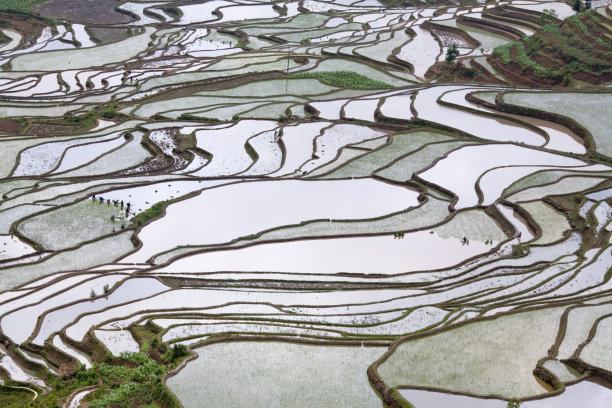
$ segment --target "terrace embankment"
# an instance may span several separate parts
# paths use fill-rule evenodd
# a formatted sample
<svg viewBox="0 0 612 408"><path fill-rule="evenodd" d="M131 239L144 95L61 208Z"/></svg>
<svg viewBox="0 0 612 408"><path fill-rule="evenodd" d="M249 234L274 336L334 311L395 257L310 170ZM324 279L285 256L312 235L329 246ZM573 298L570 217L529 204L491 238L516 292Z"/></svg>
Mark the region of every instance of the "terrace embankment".
<svg viewBox="0 0 612 408"><path fill-rule="evenodd" d="M610 20L597 12L587 11L570 17L559 23L552 23L542 26L533 36L526 36L518 41L497 47L486 60L508 80L521 85L534 86L567 86L581 82L593 84L603 84L612 80L612 45Z"/></svg>

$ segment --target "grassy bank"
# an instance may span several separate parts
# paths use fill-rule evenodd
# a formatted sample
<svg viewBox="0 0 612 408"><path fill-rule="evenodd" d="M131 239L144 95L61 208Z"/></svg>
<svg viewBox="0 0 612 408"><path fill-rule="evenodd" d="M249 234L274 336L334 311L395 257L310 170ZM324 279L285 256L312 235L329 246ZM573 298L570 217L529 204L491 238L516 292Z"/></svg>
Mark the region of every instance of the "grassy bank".
<svg viewBox="0 0 612 408"><path fill-rule="evenodd" d="M32 11L34 6L41 3L46 0L0 0L0 11L12 11L27 12Z"/></svg>
<svg viewBox="0 0 612 408"><path fill-rule="evenodd" d="M499 64L514 74L534 81L543 85L568 85L575 79L593 83L606 82L606 78L612 75L612 39L607 35L611 34L604 17L592 11L586 11L569 17L561 22L548 24L544 26L531 36L525 36L519 41L497 47L491 57L492 62Z"/></svg>
<svg viewBox="0 0 612 408"><path fill-rule="evenodd" d="M298 79L301 78L315 78L327 84L334 86L362 89L379 89L390 88L394 87L386 83L369 78L351 71L322 71L318 72L309 72L293 74L289 77Z"/></svg>

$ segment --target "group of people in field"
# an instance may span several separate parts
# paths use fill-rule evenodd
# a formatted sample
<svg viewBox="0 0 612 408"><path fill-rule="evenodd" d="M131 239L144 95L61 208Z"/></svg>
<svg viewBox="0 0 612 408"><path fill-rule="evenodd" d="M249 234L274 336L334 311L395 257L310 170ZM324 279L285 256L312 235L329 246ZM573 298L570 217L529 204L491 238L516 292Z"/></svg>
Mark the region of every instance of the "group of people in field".
<svg viewBox="0 0 612 408"><path fill-rule="evenodd" d="M130 202L124 203L124 201L115 200L111 201L112 200L108 199L105 200L102 196L96 197L96 195L92 195L92 201L94 202L98 202L101 204L105 202L106 201L107 205L111 205L111 202L117 207L119 207L123 210L125 206L125 219L129 216L131 208L131 204ZM110 216L111 220L111 221L115 221L116 218L114 214Z"/></svg>

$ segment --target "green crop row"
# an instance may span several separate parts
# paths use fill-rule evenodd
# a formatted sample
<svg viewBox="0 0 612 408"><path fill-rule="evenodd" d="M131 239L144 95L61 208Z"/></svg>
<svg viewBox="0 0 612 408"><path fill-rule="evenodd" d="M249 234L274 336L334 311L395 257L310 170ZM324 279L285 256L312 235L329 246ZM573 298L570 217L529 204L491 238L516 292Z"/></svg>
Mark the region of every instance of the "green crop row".
<svg viewBox="0 0 612 408"><path fill-rule="evenodd" d="M37 4L41 3L46 0L0 0L0 11L17 11L24 12L31 11L33 6Z"/></svg>
<svg viewBox="0 0 612 408"><path fill-rule="evenodd" d="M318 79L327 84L335 86L362 89L380 89L393 88L393 86L389 84L369 78L351 71L322 71L320 72L309 72L293 74L292 73L291 78L311 78Z"/></svg>

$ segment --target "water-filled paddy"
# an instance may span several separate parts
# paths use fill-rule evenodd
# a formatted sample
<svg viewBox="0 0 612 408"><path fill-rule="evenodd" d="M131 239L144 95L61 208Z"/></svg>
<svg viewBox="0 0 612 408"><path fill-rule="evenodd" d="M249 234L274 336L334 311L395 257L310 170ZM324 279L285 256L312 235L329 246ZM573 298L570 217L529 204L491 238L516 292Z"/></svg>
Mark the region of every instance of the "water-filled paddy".
<svg viewBox="0 0 612 408"><path fill-rule="evenodd" d="M350 219L373 218L405 209L417 205L417 193L411 190L371 180L341 181L298 181L256 182L240 183L209 190L195 198L181 202L169 207L165 218L145 229L140 238L144 244L143 249L127 259L144 261L153 255L176 246L192 244L205 245L221 244L242 237L285 225L291 225L314 219ZM159 238L175 235L180 229L181 233L174 242ZM233 228L219 214L227 214L232 220ZM362 192L366 189L373 192L373 196L363 197ZM345 211L350 202L352 209L349 213ZM248 206L244 200L248 196L251 200Z"/></svg>
<svg viewBox="0 0 612 408"><path fill-rule="evenodd" d="M396 407L410 401L415 406L507 406L507 398L521 398L524 407L607 404L608 389L579 379L585 363L600 377L612 377L612 363L609 359L612 219L607 103L610 68L610 14L596 1L597 11L575 13L565 2L523 0L485 4L365 0L315 0L280 2L229 0L51 2L29 9L30 2L6 2L14 11L1 13L0 56L0 281L0 381L17 380L22 388L0 395L0 405L29 406L111 407L196 406ZM550 396L555 377L568 385L562 394Z"/></svg>
<svg viewBox="0 0 612 408"><path fill-rule="evenodd" d="M211 407L247 405L259 407L334 407L340 405L348 407L380 407L380 400L369 386L365 370L372 358L384 351L382 347L330 347L271 342L233 342L225 344L217 344L201 349L198 358L177 376L170 378L168 384L171 390L181 396L186 407L198 407L203 403ZM232 382L225 382L230 376ZM231 390L240 390L240 392L228 392ZM202 383L200 378L208 378ZM305 378L313 379L306 382Z"/></svg>
<svg viewBox="0 0 612 408"><path fill-rule="evenodd" d="M573 385L568 386L564 392L557 396L522 402L521 407L532 408L568 408L586 404L586 406L605 406L612 402L612 396L609 388L605 385L586 380ZM428 408L439 407L441 403L456 407L491 408L502 408L507 406L507 402L502 400L476 398L467 396L452 394L444 394L431 391L413 390L400 390L401 395L412 404L416 408Z"/></svg>

